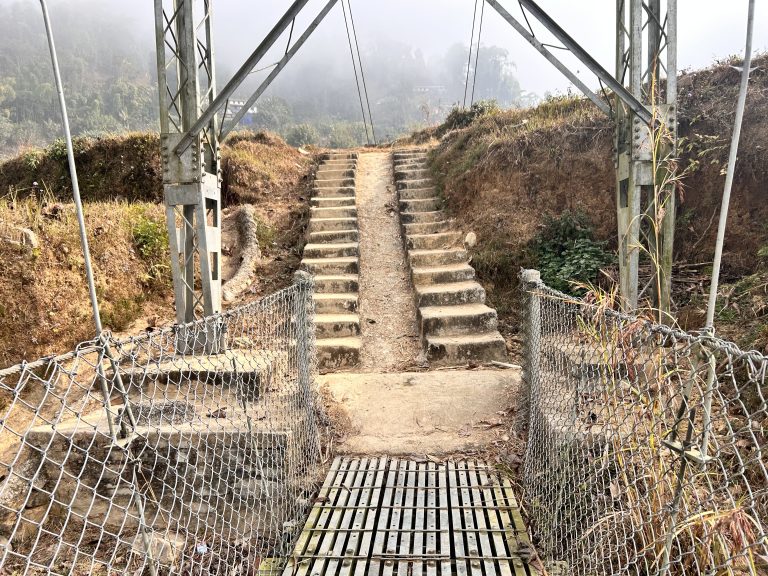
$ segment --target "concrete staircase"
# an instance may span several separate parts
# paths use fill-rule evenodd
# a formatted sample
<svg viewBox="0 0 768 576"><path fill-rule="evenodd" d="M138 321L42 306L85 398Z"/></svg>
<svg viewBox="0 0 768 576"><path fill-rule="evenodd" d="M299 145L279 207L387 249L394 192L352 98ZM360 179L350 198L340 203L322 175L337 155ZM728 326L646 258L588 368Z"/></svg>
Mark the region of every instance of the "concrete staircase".
<svg viewBox="0 0 768 576"><path fill-rule="evenodd" d="M426 164L426 150L408 150L394 153L395 182L398 191L401 225L415 292L421 336L427 358L432 364L453 365L506 360L506 345L497 328L497 315L495 310L485 305L485 291L475 279L475 270L469 265L469 256L463 245L462 232L453 230L444 212L442 199L438 196Z"/></svg>
<svg viewBox="0 0 768 576"><path fill-rule="evenodd" d="M308 242L304 249L302 268L314 276L315 285L316 325L316 345L319 369L324 372L355 366L359 362L361 343L358 309L359 274L359 256L357 214L355 198L355 180L357 153L329 153L321 163L317 172L311 202L311 213L308 230Z"/></svg>

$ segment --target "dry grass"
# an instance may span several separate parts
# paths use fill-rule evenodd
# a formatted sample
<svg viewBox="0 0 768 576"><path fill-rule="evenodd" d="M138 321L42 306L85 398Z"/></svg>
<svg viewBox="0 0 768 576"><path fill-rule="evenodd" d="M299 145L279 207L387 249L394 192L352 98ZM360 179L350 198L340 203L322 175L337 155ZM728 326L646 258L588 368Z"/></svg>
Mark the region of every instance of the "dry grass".
<svg viewBox="0 0 768 576"><path fill-rule="evenodd" d="M61 351L95 335L84 275L84 265L63 148L58 143L47 149L30 151L0 166L0 237L17 236L17 228L31 228L40 239L40 248L33 250L0 240L0 366ZM150 248L149 255L141 247L167 244L159 165L158 135L132 134L115 137L77 140L76 155L98 293L104 325L116 332L136 332L147 328L147 320L156 316L161 324L173 319L173 302L167 253ZM253 203L260 223L259 236L263 257L247 300L270 293L290 283L292 272L298 267L308 212L308 191L314 158L284 144L278 137L262 134L237 134L224 150L224 204Z"/></svg>
<svg viewBox="0 0 768 576"><path fill-rule="evenodd" d="M36 250L0 241L0 261L3 266L0 293L0 364L5 365L69 348L80 341L92 338L95 333L85 280L84 261L79 240L79 232L73 204L49 203L43 199L30 197L14 200L7 197L0 201L0 221L4 226L29 228L38 236L40 244ZM158 277L152 263L138 252L134 234L137 226L149 221L164 228L164 211L160 206L145 202L129 203L117 201L87 202L84 207L99 300L105 326L116 331L126 330L141 314L156 313L169 315L171 310L169 269Z"/></svg>
<svg viewBox="0 0 768 576"><path fill-rule="evenodd" d="M490 304L500 309L502 329L508 337L517 330L515 299L518 267L536 265L527 247L548 215L558 215L567 210L590 215L597 240L616 245L615 182L613 151L613 131L610 120L585 99L566 96L551 99L536 108L493 113L475 120L468 128L450 131L440 140L431 156L431 168L449 207L464 230L473 230L478 236L478 246L473 256L481 281L488 290ZM711 262L723 180L721 169L726 163L739 77L728 61L695 73L687 72L680 77L680 167L687 170L677 225L675 259L679 262ZM768 206L764 201L765 182L768 177L768 132L764 119L768 112L768 56L761 56L754 61L758 68L752 75L725 249L723 281L727 282L755 271L759 249L768 244ZM428 142L438 134L440 128L423 131L414 136L412 142ZM678 305L685 305L689 295L678 296Z"/></svg>

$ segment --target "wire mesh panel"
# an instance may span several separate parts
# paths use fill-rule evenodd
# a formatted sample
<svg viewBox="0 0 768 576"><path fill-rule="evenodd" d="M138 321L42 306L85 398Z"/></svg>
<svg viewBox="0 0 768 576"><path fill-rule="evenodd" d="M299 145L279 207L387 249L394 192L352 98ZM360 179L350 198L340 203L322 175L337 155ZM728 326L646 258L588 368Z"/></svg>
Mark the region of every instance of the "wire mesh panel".
<svg viewBox="0 0 768 576"><path fill-rule="evenodd" d="M303 523L319 478L319 451L313 388L314 356L311 280L301 279L291 287L262 300L182 328L170 328L119 341L107 336L80 345L71 353L22 364L0 372L0 573L105 574L123 573L238 574L277 573ZM175 354L181 333L186 342L190 333L203 344L212 337L225 344L221 353L195 356Z"/></svg>
<svg viewBox="0 0 768 576"><path fill-rule="evenodd" d="M740 351L735 345L704 335L693 335L571 298L534 281L525 283L525 372L529 398L529 430L524 483L535 539L549 561L563 561L571 574L768 574L768 479L766 451L768 442L768 356Z"/></svg>

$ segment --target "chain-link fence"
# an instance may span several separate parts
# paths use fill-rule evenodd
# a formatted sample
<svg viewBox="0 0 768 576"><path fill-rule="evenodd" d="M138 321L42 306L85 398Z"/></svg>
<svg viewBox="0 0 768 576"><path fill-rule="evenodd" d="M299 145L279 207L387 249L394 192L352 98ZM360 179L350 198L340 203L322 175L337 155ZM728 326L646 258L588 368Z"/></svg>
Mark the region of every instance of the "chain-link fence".
<svg viewBox="0 0 768 576"><path fill-rule="evenodd" d="M0 373L0 574L262 574L277 573L301 528L319 481L319 452L313 383L314 357L312 287L310 279L300 277L293 286L255 303L182 327L164 329L119 341L107 335L79 345L73 352L18 365ZM178 345L188 348L191 341L200 354L177 355Z"/></svg>
<svg viewBox="0 0 768 576"><path fill-rule="evenodd" d="M534 270L523 272L525 320L525 380L528 402L528 441L524 481L527 507L536 541L546 558L571 574L716 575L768 575L768 445L768 356L740 350L733 344L704 335L693 335L615 312L598 303L586 303L543 286Z"/></svg>

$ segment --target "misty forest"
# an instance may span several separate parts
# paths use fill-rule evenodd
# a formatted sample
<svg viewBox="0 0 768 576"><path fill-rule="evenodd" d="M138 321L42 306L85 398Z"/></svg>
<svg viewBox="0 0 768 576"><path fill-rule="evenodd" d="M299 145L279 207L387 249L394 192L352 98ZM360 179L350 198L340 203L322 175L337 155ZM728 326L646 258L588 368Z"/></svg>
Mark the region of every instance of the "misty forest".
<svg viewBox="0 0 768 576"><path fill-rule="evenodd" d="M73 132L79 136L157 129L157 102L153 38L140 35L131 21L115 18L108 6L94 5L86 11L71 10L63 5L53 5L52 11ZM378 140L389 140L418 128L441 121L455 104L463 101L468 64L473 70L477 61L474 101L494 98L503 108L531 102L516 80L514 61L506 48L485 45L469 60L468 45L456 43L443 53L428 57L407 44L380 39L361 48L372 115ZM315 144L339 148L367 143L349 51L338 55L321 46L319 50L307 50L294 59L241 123L247 129L276 131L292 145ZM52 142L60 132L60 119L48 52L37 6L27 1L0 5L0 156L9 156L27 148ZM225 82L237 64L219 63L219 84ZM262 78L253 78L236 97L246 99Z"/></svg>

